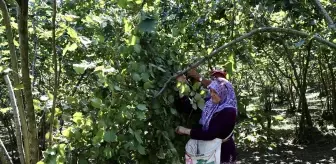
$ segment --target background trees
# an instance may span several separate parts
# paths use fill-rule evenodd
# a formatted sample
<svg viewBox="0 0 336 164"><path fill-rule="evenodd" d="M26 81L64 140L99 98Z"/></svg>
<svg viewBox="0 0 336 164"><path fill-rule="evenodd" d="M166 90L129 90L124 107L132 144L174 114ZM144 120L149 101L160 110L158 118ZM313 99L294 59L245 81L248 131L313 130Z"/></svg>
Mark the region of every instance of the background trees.
<svg viewBox="0 0 336 164"><path fill-rule="evenodd" d="M174 105L175 95L189 95L196 110L205 103L201 98L204 94L197 84L191 86L175 83L174 77L190 68L190 64L199 65L199 71L205 74L214 67L226 68L229 74L228 78L234 83L239 101L240 120L237 130L240 147L249 147L276 136L275 129L282 125L291 124L296 143L311 143L314 136L324 133L329 133L332 125L336 126L336 114L335 57L336 41L334 20L335 2L323 1L226 1L222 2L212 1L191 2L187 1L127 1L123 0L113 1L102 0L76 1L33 1L0 1L2 13L0 73L5 77L9 73L15 95L18 113L10 107L14 102L9 97L11 88L2 79L0 99L2 140L14 162L23 161L27 163L45 162L94 163L109 161L117 163L137 161L141 163L177 163L181 160L187 138L174 135L174 128L178 125L196 122L197 118L182 114ZM21 129L23 134L15 133L15 129ZM314 93L319 94L313 99L309 99ZM22 135L23 146L18 143Z"/></svg>

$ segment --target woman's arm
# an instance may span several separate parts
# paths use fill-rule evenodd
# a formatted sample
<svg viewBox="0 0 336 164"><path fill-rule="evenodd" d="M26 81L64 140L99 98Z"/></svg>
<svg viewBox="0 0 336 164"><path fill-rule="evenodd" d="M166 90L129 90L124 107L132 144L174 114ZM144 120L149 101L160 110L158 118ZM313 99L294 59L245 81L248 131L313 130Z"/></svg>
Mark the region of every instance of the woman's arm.
<svg viewBox="0 0 336 164"><path fill-rule="evenodd" d="M203 85L203 87L207 88L207 87L211 82L211 80L206 79L201 76L195 69L192 69L188 71L188 76L193 78L198 81L202 83L201 84Z"/></svg>
<svg viewBox="0 0 336 164"><path fill-rule="evenodd" d="M229 135L232 131L235 125L236 115L236 110L233 108L229 108L221 111L215 115L214 116L210 122L210 123L209 127L207 131L202 130L202 128L197 128L191 129L189 133L192 139L201 140L212 140L216 138L221 138L223 139Z"/></svg>

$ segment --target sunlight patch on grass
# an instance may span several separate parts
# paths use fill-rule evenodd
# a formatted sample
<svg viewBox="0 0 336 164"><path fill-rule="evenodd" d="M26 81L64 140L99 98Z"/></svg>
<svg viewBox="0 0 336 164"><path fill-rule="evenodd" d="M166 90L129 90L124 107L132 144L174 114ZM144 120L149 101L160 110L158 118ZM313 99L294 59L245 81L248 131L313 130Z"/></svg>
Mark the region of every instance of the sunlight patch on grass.
<svg viewBox="0 0 336 164"><path fill-rule="evenodd" d="M276 111L286 111L288 109L284 108L274 108L271 110Z"/></svg>
<svg viewBox="0 0 336 164"><path fill-rule="evenodd" d="M260 106L252 104L250 106L249 104L246 108L246 111L254 111L255 110Z"/></svg>
<svg viewBox="0 0 336 164"><path fill-rule="evenodd" d="M295 129L295 125L291 124L284 124L282 125L276 125L272 126L272 129L277 130L291 130Z"/></svg>
<svg viewBox="0 0 336 164"><path fill-rule="evenodd" d="M318 92L314 92L316 93L312 93L306 94L306 98L309 99L318 98L318 97L320 93Z"/></svg>

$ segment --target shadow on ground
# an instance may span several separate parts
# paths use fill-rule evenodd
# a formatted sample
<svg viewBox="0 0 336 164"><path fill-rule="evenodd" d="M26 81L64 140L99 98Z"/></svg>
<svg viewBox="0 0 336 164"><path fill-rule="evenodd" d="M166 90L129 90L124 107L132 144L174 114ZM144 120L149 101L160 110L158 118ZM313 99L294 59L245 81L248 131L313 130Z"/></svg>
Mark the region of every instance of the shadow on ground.
<svg viewBox="0 0 336 164"><path fill-rule="evenodd" d="M319 133L313 135L317 137L308 145L297 145L293 144L294 134L294 129L272 129L266 140L255 141L257 146L253 147L246 146L249 144L243 144L244 141L237 141L238 155L238 162L243 164L248 163L308 163L312 164L319 163L336 163L336 135L323 135Z"/></svg>

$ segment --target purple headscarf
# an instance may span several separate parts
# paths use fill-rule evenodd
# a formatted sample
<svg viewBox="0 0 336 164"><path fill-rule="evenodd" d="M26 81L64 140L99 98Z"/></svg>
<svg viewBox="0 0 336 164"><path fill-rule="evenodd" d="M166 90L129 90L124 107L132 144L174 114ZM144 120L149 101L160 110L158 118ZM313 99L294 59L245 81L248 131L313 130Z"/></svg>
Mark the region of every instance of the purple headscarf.
<svg viewBox="0 0 336 164"><path fill-rule="evenodd" d="M211 99L209 99L206 103L202 113L202 116L199 123L203 125L203 130L207 130L209 126L210 121L213 115L214 114L223 110L226 108L235 108L237 113L237 102L233 86L232 85L229 81L223 78L215 78L208 87L210 90L210 88L216 91L216 92L219 96L221 100L218 104L213 103Z"/></svg>

